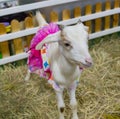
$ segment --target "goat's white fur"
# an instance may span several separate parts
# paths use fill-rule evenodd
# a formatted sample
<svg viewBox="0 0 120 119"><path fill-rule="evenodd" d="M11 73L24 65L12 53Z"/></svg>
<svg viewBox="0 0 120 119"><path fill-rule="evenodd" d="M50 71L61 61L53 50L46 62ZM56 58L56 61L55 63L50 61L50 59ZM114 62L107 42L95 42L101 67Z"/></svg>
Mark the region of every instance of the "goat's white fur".
<svg viewBox="0 0 120 119"><path fill-rule="evenodd" d="M53 77L56 82L58 83L61 88L61 91L59 92L56 91L57 98L58 102L58 107L60 115L60 119L64 119L64 113L62 112L65 106L63 98L63 91L65 87L68 90L70 98L70 103L72 111L73 114L72 119L78 119L77 110L77 103L75 95L75 91L77 86L76 83L76 79L80 77L81 71L79 67L82 66L84 67L86 64L86 66L90 66L92 63L91 57L88 51L87 39L88 35L86 31L88 30L88 27L84 26L82 23L74 26L69 26L64 28L63 32L65 36L65 40L66 38L72 45L72 50L66 49L63 47L64 43L64 40L62 40L62 44L58 43L61 42L61 31L58 32L53 35L50 35L46 37L43 41L36 46L36 49L41 49L43 44L46 43L50 43L49 46L49 51L50 67L53 73ZM47 24L47 23L42 16L38 10L36 13L36 17L40 27L42 27ZM30 72L28 72L28 74L25 80L28 80L30 76ZM89 60L89 62L85 62L86 58L90 59ZM74 35L74 32L78 32L76 33ZM70 88L73 87L75 88Z"/></svg>

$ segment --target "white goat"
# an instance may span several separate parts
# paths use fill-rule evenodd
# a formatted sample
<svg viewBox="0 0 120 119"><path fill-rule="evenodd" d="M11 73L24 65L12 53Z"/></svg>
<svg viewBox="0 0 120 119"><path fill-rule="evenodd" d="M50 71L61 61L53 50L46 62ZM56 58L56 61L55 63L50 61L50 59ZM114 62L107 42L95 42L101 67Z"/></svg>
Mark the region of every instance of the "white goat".
<svg viewBox="0 0 120 119"><path fill-rule="evenodd" d="M58 106L59 113L60 115L60 119L64 119L64 108L65 106L63 98L63 91L65 87L68 90L70 98L70 103L73 115L72 114L72 119L78 119L77 110L77 103L75 95L75 93L77 85L76 80L79 79L80 76L82 71L81 68L83 68L90 67L92 64L93 63L90 55L88 49L88 27L85 26L80 22L75 25L70 26L66 26L61 30L52 35L48 35L43 41L39 43L36 47L37 50L40 50L44 44L49 44L49 51L48 49L49 54L50 64L50 68L53 74L54 81L59 85L60 89L60 91L55 91L57 96ZM41 27L42 27L47 24L47 23L39 12L37 10L36 14L37 20L40 26ZM30 74L28 71L28 74L26 78L27 81L30 75Z"/></svg>

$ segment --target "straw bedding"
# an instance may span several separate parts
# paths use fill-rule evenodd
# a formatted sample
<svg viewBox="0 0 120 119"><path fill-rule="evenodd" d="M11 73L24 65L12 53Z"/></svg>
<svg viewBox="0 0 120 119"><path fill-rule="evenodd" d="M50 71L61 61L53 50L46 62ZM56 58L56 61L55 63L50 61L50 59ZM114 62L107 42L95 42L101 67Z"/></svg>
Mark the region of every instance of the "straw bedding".
<svg viewBox="0 0 120 119"><path fill-rule="evenodd" d="M84 71L81 77L79 85L76 92L76 96L78 101L78 110L79 118L82 119L120 119L120 38L111 36L112 37L101 38L100 42L93 45L90 49L94 62L94 66L92 68L84 70ZM23 65L15 67L11 65L7 65L5 66L0 68L0 119L58 119L57 103L56 100L55 94L52 88L48 85L47 81L43 79L39 79L39 77L35 75L32 75L30 81L28 82L24 82L27 66ZM69 104L69 98L67 93L65 91L64 96L65 101L66 105L66 108L65 113L66 119L70 119L71 115L71 112Z"/></svg>

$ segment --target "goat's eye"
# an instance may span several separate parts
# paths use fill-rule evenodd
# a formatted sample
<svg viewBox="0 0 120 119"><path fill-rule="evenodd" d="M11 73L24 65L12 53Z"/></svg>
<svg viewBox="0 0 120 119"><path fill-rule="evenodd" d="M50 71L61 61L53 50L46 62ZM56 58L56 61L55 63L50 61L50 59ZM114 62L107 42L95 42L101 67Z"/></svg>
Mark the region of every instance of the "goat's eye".
<svg viewBox="0 0 120 119"><path fill-rule="evenodd" d="M64 42L64 47L68 50L70 50L72 47L70 42Z"/></svg>
<svg viewBox="0 0 120 119"><path fill-rule="evenodd" d="M59 44L68 50L70 50L72 47L71 43L69 42L71 41L65 40L61 40L60 39Z"/></svg>
<svg viewBox="0 0 120 119"><path fill-rule="evenodd" d="M65 47L67 47L72 46L68 43L64 43Z"/></svg>

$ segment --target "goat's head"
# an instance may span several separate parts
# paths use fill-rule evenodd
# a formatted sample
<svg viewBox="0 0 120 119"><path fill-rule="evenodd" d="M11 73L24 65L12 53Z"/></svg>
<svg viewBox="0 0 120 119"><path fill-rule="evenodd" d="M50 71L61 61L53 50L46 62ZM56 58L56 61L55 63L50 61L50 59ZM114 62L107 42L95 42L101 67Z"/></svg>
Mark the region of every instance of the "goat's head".
<svg viewBox="0 0 120 119"><path fill-rule="evenodd" d="M89 53L88 46L88 37L89 39L88 31L88 27L84 26L81 22L75 25L69 26L62 26L62 29L58 32L54 34L48 36L40 43L36 46L36 49L41 49L44 44L46 43L57 42L59 43L59 47L61 52L68 61L77 65L84 67L90 67L92 64L92 59Z"/></svg>

